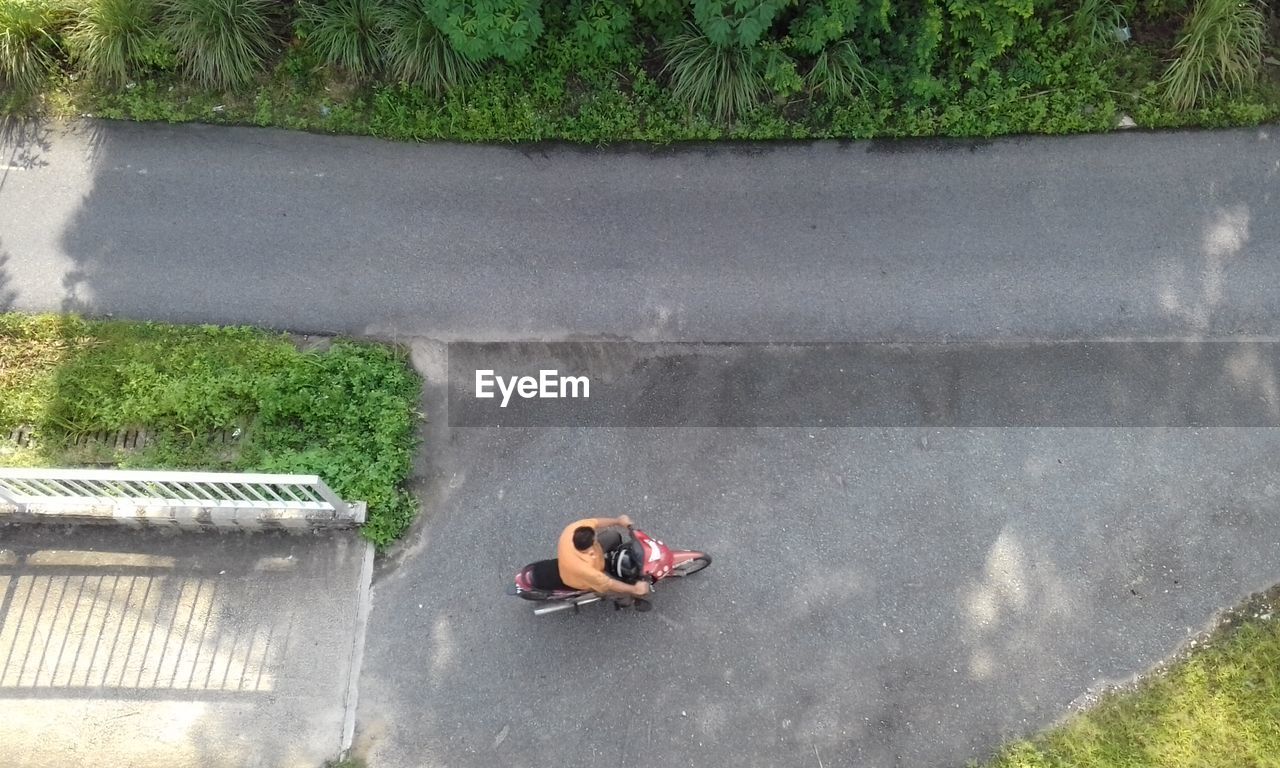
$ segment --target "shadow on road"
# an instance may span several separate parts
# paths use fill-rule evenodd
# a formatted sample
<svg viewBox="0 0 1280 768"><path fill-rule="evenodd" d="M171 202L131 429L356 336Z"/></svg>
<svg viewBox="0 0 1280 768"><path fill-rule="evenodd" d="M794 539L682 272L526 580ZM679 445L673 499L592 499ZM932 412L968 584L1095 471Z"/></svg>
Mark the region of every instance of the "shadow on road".
<svg viewBox="0 0 1280 768"><path fill-rule="evenodd" d="M3 247L3 238L0 238L0 312L8 311L12 306L17 294L10 286L11 279L8 270L8 265L12 257Z"/></svg>

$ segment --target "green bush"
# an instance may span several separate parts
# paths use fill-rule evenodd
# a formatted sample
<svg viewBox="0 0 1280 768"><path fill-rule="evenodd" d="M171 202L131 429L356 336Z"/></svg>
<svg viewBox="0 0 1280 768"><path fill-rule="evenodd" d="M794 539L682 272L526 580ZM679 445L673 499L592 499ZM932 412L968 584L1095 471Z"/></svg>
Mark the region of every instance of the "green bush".
<svg viewBox="0 0 1280 768"><path fill-rule="evenodd" d="M164 0L162 19L164 33L173 46L187 76L199 85L212 88L233 89L247 85L264 69L275 42L272 30L272 14L276 6L269 0Z"/></svg>
<svg viewBox="0 0 1280 768"><path fill-rule="evenodd" d="M1122 112L1147 127L1254 124L1280 112L1280 88L1257 75L1258 15L1247 6L1211 0L1196 8L1173 68L1160 61L1175 41L1164 14L1174 13L1185 0L927 0L895 5L886 0L563 0L543 6L540 0L296 0L149 0L162 3L162 42L132 46L124 42L101 57L116 63L94 66L84 44L71 45L75 67L100 73L91 78L47 78L60 97L40 102L67 114L87 112L111 117L244 123L414 139L489 141L560 139L589 142L941 135L1108 130ZM58 63L56 18L47 38L38 38L45 66ZM298 34L281 57L271 33L290 23ZM145 0L45 0L137 9ZM1129 17L1137 34L1129 45L1116 45L1114 29ZM123 41L145 29L140 22L110 30ZM123 71L137 83L125 89L115 86ZM181 62L188 84L168 76ZM38 0L0 0L0 7L11 8ZM255 77L267 61L275 67L270 77ZM293 18L267 17L268 10L283 9ZM359 76L331 82L340 69ZM221 89L249 85L254 90L238 94Z"/></svg>
<svg viewBox="0 0 1280 768"><path fill-rule="evenodd" d="M472 61L498 59L508 62L515 62L527 57L544 29L540 13L540 0L431 0L432 22L446 35L453 48Z"/></svg>
<svg viewBox="0 0 1280 768"><path fill-rule="evenodd" d="M59 49L56 34L57 13L54 5L46 0L0 0L0 82L23 98L35 93L55 65L55 54Z"/></svg>
<svg viewBox="0 0 1280 768"><path fill-rule="evenodd" d="M1252 0L1200 0L1195 7L1175 47L1177 55L1162 79L1165 100L1173 109L1185 111L1203 103L1208 96L1220 91L1232 94L1241 92L1255 83L1261 63L1261 51L1265 30L1265 19L1259 6Z"/></svg>
<svg viewBox="0 0 1280 768"><path fill-rule="evenodd" d="M386 54L388 72L399 81L416 85L436 97L474 81L481 71L478 65L452 48L447 39L431 20L431 7L433 0L394 0L383 13L384 30L386 37Z"/></svg>
<svg viewBox="0 0 1280 768"><path fill-rule="evenodd" d="M693 0L693 15L698 27L712 43L718 46L752 47L759 42L768 32L779 12L788 4L788 0Z"/></svg>
<svg viewBox="0 0 1280 768"><path fill-rule="evenodd" d="M610 60L617 53L626 47L634 24L634 17L628 5L622 0L569 0L566 17L570 20L568 39L585 54L584 58Z"/></svg>
<svg viewBox="0 0 1280 768"><path fill-rule="evenodd" d="M380 513L364 533L382 547L395 539L411 521L415 510L412 498L397 486L410 473L414 443L413 413L408 408L418 399L419 381L409 372L405 359L386 347L337 341L326 354L309 356L304 365L292 365L271 380L261 395L260 408L254 432L254 466L270 472L313 472L325 478L342 498L363 500Z"/></svg>
<svg viewBox="0 0 1280 768"><path fill-rule="evenodd" d="M890 15L892 10L889 1L867 2L863 0L824 0L806 3L788 29L788 42L798 50L808 55L818 55L837 42L851 38L856 46L864 53L874 54L880 51L880 38L890 33Z"/></svg>
<svg viewBox="0 0 1280 768"><path fill-rule="evenodd" d="M158 10L154 0L88 0L78 13L75 22L67 34L67 42L72 54L91 76L110 85L120 85L155 60L159 40L157 21Z"/></svg>
<svg viewBox="0 0 1280 768"><path fill-rule="evenodd" d="M766 86L764 71L766 61L760 48L737 45L718 45L698 28L690 27L685 32L665 44L662 50L668 60L664 73L670 76L672 95L692 111L710 112L721 122L732 122L735 116L748 111L760 103Z"/></svg>
<svg viewBox="0 0 1280 768"><path fill-rule="evenodd" d="M72 316L0 314L0 430L33 424L37 432L37 448L17 457L0 443L0 464L39 464L61 466L75 463L74 435L144 426L152 438L147 447L136 453L106 458L131 467L290 472L319 475L344 498L369 502L369 518L363 534L383 547L411 523L416 507L413 498L400 487L410 473L420 382L399 350L378 345L337 341L325 352L301 352L286 338L247 328L189 327L127 322L86 321ZM245 431L238 453L213 439L212 433L239 427Z"/></svg>
<svg viewBox="0 0 1280 768"><path fill-rule="evenodd" d="M327 62L360 79L367 79L381 68L386 24L383 18L384 8L379 0L320 0L299 3L299 26L306 44Z"/></svg>
<svg viewBox="0 0 1280 768"><path fill-rule="evenodd" d="M970 80L976 80L991 68L996 61L1019 42L1037 32L1038 22L1034 16L1034 0L945 0L945 40L955 60L963 64L963 75Z"/></svg>

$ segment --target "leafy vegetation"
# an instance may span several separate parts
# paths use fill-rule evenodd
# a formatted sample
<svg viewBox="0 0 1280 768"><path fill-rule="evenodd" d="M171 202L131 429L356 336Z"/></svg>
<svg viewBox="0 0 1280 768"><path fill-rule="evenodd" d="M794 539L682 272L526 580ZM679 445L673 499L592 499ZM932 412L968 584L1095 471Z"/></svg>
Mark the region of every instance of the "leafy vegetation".
<svg viewBox="0 0 1280 768"><path fill-rule="evenodd" d="M159 43L156 26L157 8L154 0L89 0L78 10L76 19L66 34L67 44L73 57L91 76L110 86L120 86L154 59Z"/></svg>
<svg viewBox="0 0 1280 768"><path fill-rule="evenodd" d="M475 80L481 70L478 65L452 47L443 33L432 22L432 0L395 0L383 11L382 24L387 37L386 52L388 70L397 81L423 89L432 97L438 98Z"/></svg>
<svg viewBox="0 0 1280 768"><path fill-rule="evenodd" d="M1255 83L1261 64L1261 53L1266 23L1261 10L1253 0L1199 0L1175 48L1177 57L1170 66L1162 82L1167 100L1177 109L1184 110L1201 103L1215 92L1240 93Z"/></svg>
<svg viewBox="0 0 1280 768"><path fill-rule="evenodd" d="M229 89L247 85L264 67L272 49L273 36L270 15L274 7L269 0L166 0L163 17L164 33L174 48L188 78L197 84L212 88Z"/></svg>
<svg viewBox="0 0 1280 768"><path fill-rule="evenodd" d="M710 111L717 120L728 122L757 105L765 88L764 57L760 49L732 44L718 44L709 36L692 26L688 31L674 38L663 47L668 63L665 72L670 74L674 98L696 111Z"/></svg>
<svg viewBox="0 0 1280 768"><path fill-rule="evenodd" d="M321 0L300 3L300 26L304 38L317 54L329 63L361 79L370 77L380 68L385 26L382 20L382 6L379 0Z"/></svg>
<svg viewBox="0 0 1280 768"><path fill-rule="evenodd" d="M19 36L43 64L18 67L7 53L0 71L35 72L24 79L46 95L34 108L57 114L89 114L145 120L197 120L254 124L412 139L621 141L989 135L1110 130L1126 114L1143 127L1250 125L1280 117L1280 66L1261 11L1251 0L1022 0L436 0L299 0L295 5L259 0L58 0L85 3L99 11L39 16L40 36ZM0 0L0 9L23 8L54 0ZM113 42L90 55L90 30ZM147 22L146 2L161 3L159 16Z"/></svg>
<svg viewBox="0 0 1280 768"><path fill-rule="evenodd" d="M0 314L0 435L24 425L35 428L33 445L0 444L0 464L63 465L91 462L150 468L190 468L318 474L345 498L368 501L369 513L363 534L383 547L408 527L416 511L415 500L401 487L409 473L414 442L414 415L420 384L398 351L377 345L335 340L326 351L303 351L287 338L247 328L189 327L123 322L86 321L75 317ZM151 438L141 450L125 451L104 447L90 452L76 440L86 434L144 428ZM241 438L229 448L223 435L239 431Z"/></svg>
<svg viewBox="0 0 1280 768"><path fill-rule="evenodd" d="M55 52L59 49L55 36L56 10L53 4L44 0L6 0L0 3L0 83L22 97L28 96L36 91L55 65Z"/></svg>
<svg viewBox="0 0 1280 768"><path fill-rule="evenodd" d="M1113 693L1086 712L1032 740L1008 745L987 768L1237 768L1275 766L1280 755L1280 586L1255 597L1227 617L1221 628L1187 655L1128 690Z"/></svg>

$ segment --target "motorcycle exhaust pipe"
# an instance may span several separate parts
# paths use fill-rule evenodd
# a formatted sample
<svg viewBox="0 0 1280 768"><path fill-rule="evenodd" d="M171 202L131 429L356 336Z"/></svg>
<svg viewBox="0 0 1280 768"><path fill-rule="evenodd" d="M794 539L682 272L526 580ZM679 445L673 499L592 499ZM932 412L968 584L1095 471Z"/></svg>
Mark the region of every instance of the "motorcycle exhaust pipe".
<svg viewBox="0 0 1280 768"><path fill-rule="evenodd" d="M580 606L589 604L600 601L600 597L593 597L588 599L567 603L562 603L533 610L534 616L541 616L565 610L572 609L576 610Z"/></svg>

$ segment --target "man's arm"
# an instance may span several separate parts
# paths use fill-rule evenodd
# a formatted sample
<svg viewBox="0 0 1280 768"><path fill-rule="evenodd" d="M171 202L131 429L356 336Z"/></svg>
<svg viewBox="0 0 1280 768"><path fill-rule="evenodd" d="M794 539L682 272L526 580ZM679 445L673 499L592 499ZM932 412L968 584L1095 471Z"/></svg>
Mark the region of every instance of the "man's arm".
<svg viewBox="0 0 1280 768"><path fill-rule="evenodd" d="M625 514L615 518L597 518L597 528L604 528L614 526L625 527L632 525L632 520Z"/></svg>
<svg viewBox="0 0 1280 768"><path fill-rule="evenodd" d="M636 597L647 597L650 590L650 582L643 578L635 584L630 584L610 577L603 573L599 573L597 582L593 587L593 591L605 594L615 594L628 595Z"/></svg>

